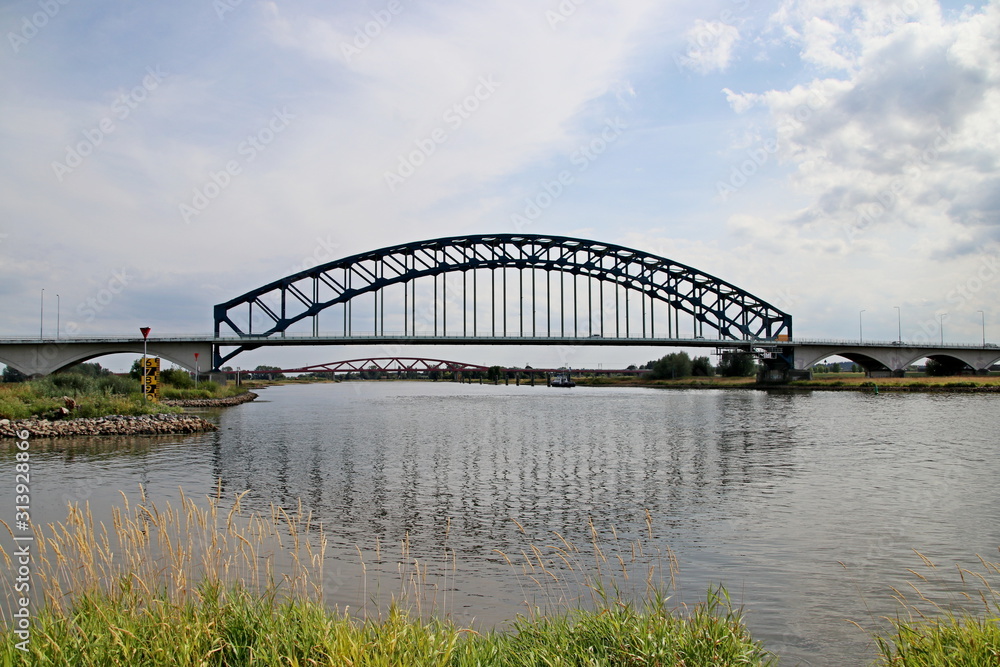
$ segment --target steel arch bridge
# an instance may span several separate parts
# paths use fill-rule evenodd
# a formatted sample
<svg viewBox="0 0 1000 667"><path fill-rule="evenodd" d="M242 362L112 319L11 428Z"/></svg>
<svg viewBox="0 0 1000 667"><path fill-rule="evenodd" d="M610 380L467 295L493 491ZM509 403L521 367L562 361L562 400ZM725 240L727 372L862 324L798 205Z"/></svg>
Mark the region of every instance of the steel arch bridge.
<svg viewBox="0 0 1000 667"><path fill-rule="evenodd" d="M302 342L337 337L344 342L387 340L438 344L517 342L528 344L559 344L583 338L599 343L687 340L748 341L791 339L792 317L737 286L673 260L626 247L570 237L520 234L460 236L413 242L350 256L290 275L214 306L215 338L238 338L240 347L227 355L215 354L215 368L258 341L295 336Z"/></svg>

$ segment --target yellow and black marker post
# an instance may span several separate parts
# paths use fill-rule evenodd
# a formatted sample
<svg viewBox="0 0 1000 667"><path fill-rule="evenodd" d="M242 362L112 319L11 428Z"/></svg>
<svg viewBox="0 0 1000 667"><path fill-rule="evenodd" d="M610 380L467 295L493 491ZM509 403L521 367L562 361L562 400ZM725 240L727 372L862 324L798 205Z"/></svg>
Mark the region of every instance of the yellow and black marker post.
<svg viewBox="0 0 1000 667"><path fill-rule="evenodd" d="M159 358L146 357L145 360L145 366L142 381L142 388L144 397L148 400L156 402L160 400L159 380L160 362Z"/></svg>

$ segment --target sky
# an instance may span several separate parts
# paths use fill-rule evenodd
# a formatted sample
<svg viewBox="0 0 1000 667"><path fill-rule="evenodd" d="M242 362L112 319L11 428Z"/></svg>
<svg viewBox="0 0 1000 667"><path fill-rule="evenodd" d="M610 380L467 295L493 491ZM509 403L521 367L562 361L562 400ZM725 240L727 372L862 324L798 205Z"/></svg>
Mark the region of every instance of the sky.
<svg viewBox="0 0 1000 667"><path fill-rule="evenodd" d="M212 332L212 306L300 269L388 245L462 234L538 233L595 239L658 254L724 279L794 315L796 338L853 339L931 338L966 343L1000 337L1000 48L1000 1L964 3L923 0L736 0L655 2L651 0L378 1L360 2L209 0L138 3L121 0L28 0L2 3L0 22L0 337L56 333L80 334L131 333L149 325L155 334ZM586 348L557 360L548 348L411 348L412 355L538 367L559 361L576 366L644 363L663 349ZM378 348L296 348L246 353L241 364L304 365L377 354ZM542 196L565 171L570 177L556 197Z"/></svg>

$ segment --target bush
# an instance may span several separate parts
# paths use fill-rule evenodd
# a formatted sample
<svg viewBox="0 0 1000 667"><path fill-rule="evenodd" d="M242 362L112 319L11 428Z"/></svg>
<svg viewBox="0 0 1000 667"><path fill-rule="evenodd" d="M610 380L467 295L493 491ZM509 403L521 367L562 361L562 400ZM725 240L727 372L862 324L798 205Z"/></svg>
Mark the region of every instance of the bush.
<svg viewBox="0 0 1000 667"><path fill-rule="evenodd" d="M926 375L931 376L946 376L959 375L964 370L969 368L965 363L957 359L946 357L928 358L926 366Z"/></svg>
<svg viewBox="0 0 1000 667"><path fill-rule="evenodd" d="M756 364L752 354L745 352L724 352L721 356L717 369L717 371L720 375L728 377L744 377L754 375L756 368Z"/></svg>
<svg viewBox="0 0 1000 667"><path fill-rule="evenodd" d="M84 375L72 373L62 373L51 375L39 381L39 389L44 393L55 396L60 395L85 393L91 391L95 385L95 381L91 378Z"/></svg>
<svg viewBox="0 0 1000 667"><path fill-rule="evenodd" d="M181 389L194 388L195 382L187 371L180 369L165 369L160 372L160 381L164 384L168 384Z"/></svg>
<svg viewBox="0 0 1000 667"><path fill-rule="evenodd" d="M692 374L692 362L687 353L683 351L666 355L652 365L652 375L653 379L668 379L688 377Z"/></svg>
<svg viewBox="0 0 1000 667"><path fill-rule="evenodd" d="M692 362L692 367L691 371L693 376L700 376L709 377L715 375L715 370L710 361L709 357L705 356L701 356L695 358Z"/></svg>
<svg viewBox="0 0 1000 667"><path fill-rule="evenodd" d="M109 375L98 379L96 383L96 387L99 392L110 395L127 395L141 392L141 385L130 377L124 376Z"/></svg>

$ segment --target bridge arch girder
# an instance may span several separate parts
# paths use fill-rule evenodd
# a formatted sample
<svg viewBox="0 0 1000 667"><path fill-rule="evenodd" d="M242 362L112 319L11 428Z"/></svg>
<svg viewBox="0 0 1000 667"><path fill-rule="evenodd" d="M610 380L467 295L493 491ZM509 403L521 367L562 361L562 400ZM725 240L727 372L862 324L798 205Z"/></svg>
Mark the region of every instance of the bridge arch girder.
<svg viewBox="0 0 1000 667"><path fill-rule="evenodd" d="M739 340L772 339L782 334L791 337L791 316L732 284L672 260L622 246L566 237L534 235L475 235L422 241L385 248L340 259L277 280L215 307L215 335L221 335L223 326L242 337L265 337L286 332L290 326L364 295L377 294L388 287L446 274L505 269L540 271L586 277L636 292L692 317L694 321L717 331L720 338ZM254 308L270 324L263 332L253 333ZM237 320L246 308L246 331Z"/></svg>
<svg viewBox="0 0 1000 667"><path fill-rule="evenodd" d="M967 350L958 350L950 349L946 354L935 348L921 348L905 346L870 347L863 353L833 346L823 346L801 345L796 348L795 369L806 370L832 356L840 356L860 364L868 370L890 370L895 372L902 371L921 359L937 357L951 359L961 362L978 371L986 370L1000 361L1000 349L994 351L971 347ZM878 368L871 368L871 362L878 364Z"/></svg>
<svg viewBox="0 0 1000 667"><path fill-rule="evenodd" d="M865 371L878 370L895 370L890 366L891 360L879 354L864 354L856 352L840 350L831 352L827 351L814 355L802 368L803 370L810 369L816 365L832 357L837 356L845 358L852 362L857 364L862 367Z"/></svg>
<svg viewBox="0 0 1000 667"><path fill-rule="evenodd" d="M139 341L134 343L76 343L65 345L58 342L45 342L6 348L0 362L15 369L28 376L43 376L64 370L76 364L112 354L143 354L143 343ZM211 343L187 343L150 341L146 347L146 355L165 359L192 372L197 369L193 353L198 351L200 371L207 372L211 369L213 347Z"/></svg>
<svg viewBox="0 0 1000 667"><path fill-rule="evenodd" d="M937 361L956 361L975 371L985 371L997 361L997 359L993 359L988 363L983 366L980 366L983 357L980 355L956 353L952 352L947 354L938 353L934 354L926 354L921 357L917 357L914 361L924 358L933 359Z"/></svg>

